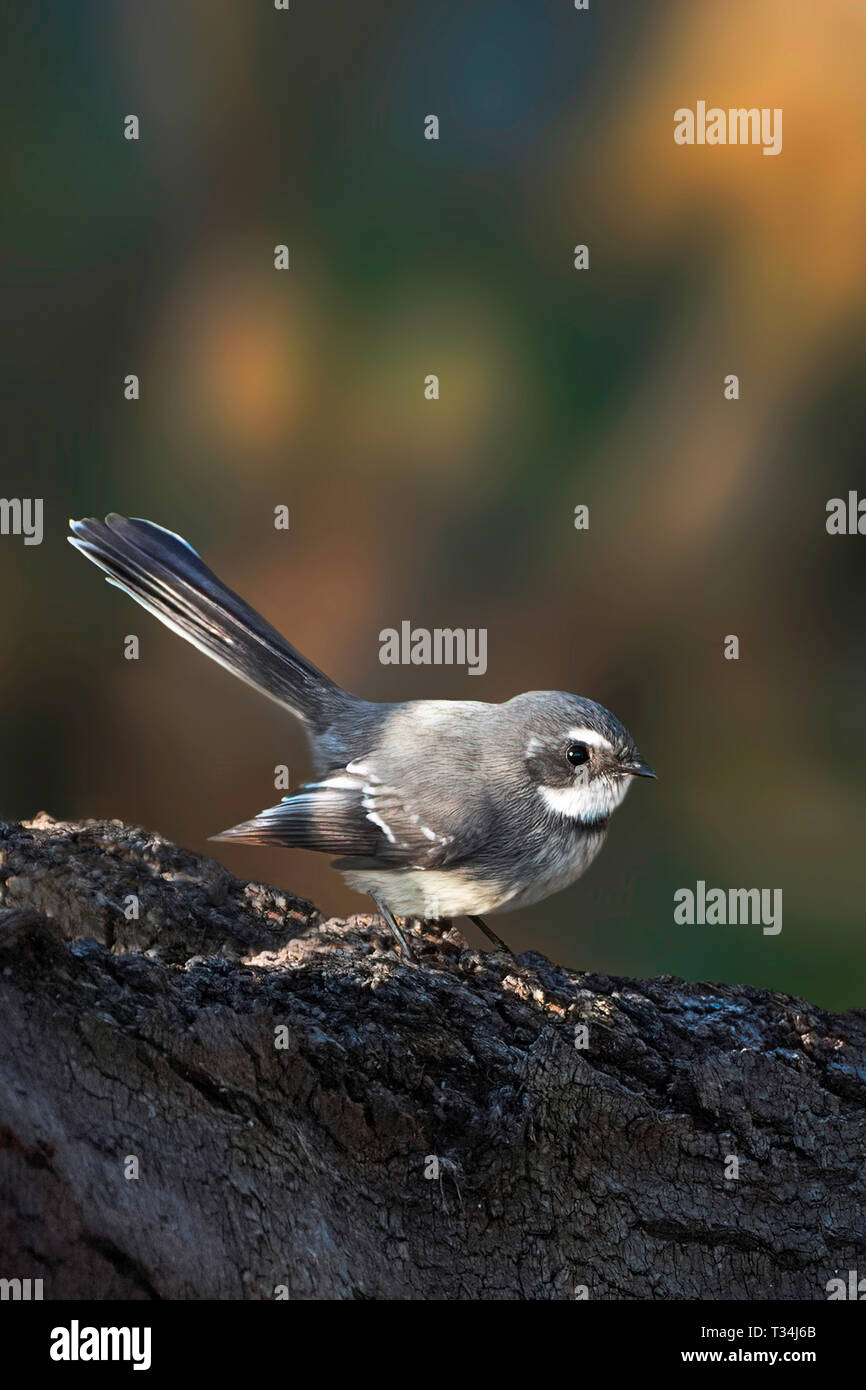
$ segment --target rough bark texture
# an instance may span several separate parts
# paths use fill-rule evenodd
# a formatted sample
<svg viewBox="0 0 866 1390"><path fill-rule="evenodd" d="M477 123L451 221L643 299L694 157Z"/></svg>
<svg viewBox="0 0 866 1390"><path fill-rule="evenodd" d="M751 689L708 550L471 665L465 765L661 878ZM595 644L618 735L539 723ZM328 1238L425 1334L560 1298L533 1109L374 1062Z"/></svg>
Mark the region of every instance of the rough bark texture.
<svg viewBox="0 0 866 1390"><path fill-rule="evenodd" d="M864 1127L866 1111L866 1013L833 1016L801 1000L745 987L694 985L670 978L640 982L564 972L536 954L514 959L471 951L457 932L420 938L420 963L404 964L375 918L324 921L310 904L232 877L221 866L119 822L63 824L42 816L26 826L0 826L1 1276L44 1279L44 1297L218 1299L273 1298L278 1288L293 1298L573 1299L583 1286L592 1299L821 1299L835 1271L866 1270ZM123 915L130 893L141 900L138 921ZM739 1178L725 1178L728 1155L739 1158ZM138 1160L138 1179L125 1176L131 1155Z"/></svg>

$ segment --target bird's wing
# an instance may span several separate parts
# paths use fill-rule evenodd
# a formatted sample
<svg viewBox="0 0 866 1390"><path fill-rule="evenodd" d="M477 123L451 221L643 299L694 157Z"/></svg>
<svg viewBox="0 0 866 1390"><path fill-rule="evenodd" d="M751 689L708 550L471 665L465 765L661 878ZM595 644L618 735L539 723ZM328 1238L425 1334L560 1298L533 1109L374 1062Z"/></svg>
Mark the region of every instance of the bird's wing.
<svg viewBox="0 0 866 1390"><path fill-rule="evenodd" d="M257 844L303 848L334 854L353 861L361 859L385 867L442 867L454 857L453 837L426 823L428 819L412 809L395 789L383 783L361 764L356 762L318 782L307 784L294 794L250 820L211 838Z"/></svg>

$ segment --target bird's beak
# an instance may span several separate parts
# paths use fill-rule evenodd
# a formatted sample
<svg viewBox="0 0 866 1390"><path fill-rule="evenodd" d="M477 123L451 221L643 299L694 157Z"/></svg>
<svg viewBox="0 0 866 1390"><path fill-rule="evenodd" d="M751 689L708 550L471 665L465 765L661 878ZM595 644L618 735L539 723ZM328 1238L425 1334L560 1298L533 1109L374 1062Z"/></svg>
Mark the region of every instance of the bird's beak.
<svg viewBox="0 0 866 1390"><path fill-rule="evenodd" d="M622 774L644 777L657 778L657 774L650 765L642 761L637 761L619 766Z"/></svg>

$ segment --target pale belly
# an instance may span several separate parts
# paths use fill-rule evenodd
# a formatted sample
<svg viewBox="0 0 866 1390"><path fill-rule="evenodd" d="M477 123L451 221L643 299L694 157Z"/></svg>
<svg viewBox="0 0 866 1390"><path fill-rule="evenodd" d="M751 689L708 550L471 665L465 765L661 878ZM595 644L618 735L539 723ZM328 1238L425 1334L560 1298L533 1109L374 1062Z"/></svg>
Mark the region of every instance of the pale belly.
<svg viewBox="0 0 866 1390"><path fill-rule="evenodd" d="M475 875L460 868L449 870L342 870L345 881L358 892L380 899L397 915L430 920L463 916L485 916L516 909L539 901L567 887L581 876L600 850L605 835L584 836L574 844L571 854L553 856L537 865L525 881L517 884L511 879Z"/></svg>
<svg viewBox="0 0 866 1390"><path fill-rule="evenodd" d="M390 871L361 870L342 872L347 883L357 891L381 900L397 915L430 920L469 915L480 915L501 910L510 894L509 888L489 881L474 879L456 870L420 870Z"/></svg>

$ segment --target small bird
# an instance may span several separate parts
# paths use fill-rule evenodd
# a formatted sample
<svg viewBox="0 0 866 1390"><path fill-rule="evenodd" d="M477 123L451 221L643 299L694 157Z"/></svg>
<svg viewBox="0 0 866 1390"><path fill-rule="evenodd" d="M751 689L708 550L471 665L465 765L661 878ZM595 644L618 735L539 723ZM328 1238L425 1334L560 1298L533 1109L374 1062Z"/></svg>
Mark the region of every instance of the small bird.
<svg viewBox="0 0 866 1390"><path fill-rule="evenodd" d="M539 901L573 883L601 850L611 815L624 798L633 777L656 777L622 724L601 704L565 692L528 692L500 704L445 699L373 704L345 691L309 661L211 571L185 539L151 522L113 514L71 522L70 542L108 575L109 581L218 663L291 711L304 722L317 778L252 818L211 838L223 841L304 848L335 855L334 865L352 887L372 898L404 953L413 956L398 917L436 922L466 915L500 949L509 949L481 918Z"/></svg>

